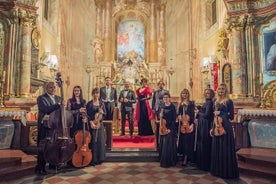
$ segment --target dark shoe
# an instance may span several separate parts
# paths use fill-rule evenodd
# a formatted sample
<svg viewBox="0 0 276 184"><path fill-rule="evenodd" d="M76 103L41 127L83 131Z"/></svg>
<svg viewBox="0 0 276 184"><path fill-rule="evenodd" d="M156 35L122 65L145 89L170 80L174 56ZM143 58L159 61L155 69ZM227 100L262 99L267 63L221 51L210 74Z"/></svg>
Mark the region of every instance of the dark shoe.
<svg viewBox="0 0 276 184"><path fill-rule="evenodd" d="M47 173L45 169L46 168L41 168L37 166L35 168L35 173L39 175L47 175Z"/></svg>
<svg viewBox="0 0 276 184"><path fill-rule="evenodd" d="M59 170L62 169L58 166L54 166L56 165L49 164L49 169L52 170Z"/></svg>
<svg viewBox="0 0 276 184"><path fill-rule="evenodd" d="M120 134L120 136L125 136L125 134Z"/></svg>
<svg viewBox="0 0 276 184"><path fill-rule="evenodd" d="M94 166L93 167L97 165L94 163L90 163L90 166Z"/></svg>

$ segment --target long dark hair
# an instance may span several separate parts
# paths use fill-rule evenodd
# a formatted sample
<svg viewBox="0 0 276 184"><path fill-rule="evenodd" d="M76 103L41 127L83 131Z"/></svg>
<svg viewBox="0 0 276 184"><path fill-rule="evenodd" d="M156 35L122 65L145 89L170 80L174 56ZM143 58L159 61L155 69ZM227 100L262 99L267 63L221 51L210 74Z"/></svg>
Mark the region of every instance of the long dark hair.
<svg viewBox="0 0 276 184"><path fill-rule="evenodd" d="M74 94L74 89L78 88L80 91L80 101L83 105L85 102L84 98L83 100L83 95L82 88L81 87L77 85L78 86L74 86L73 88L72 97L72 101L76 102L76 98Z"/></svg>

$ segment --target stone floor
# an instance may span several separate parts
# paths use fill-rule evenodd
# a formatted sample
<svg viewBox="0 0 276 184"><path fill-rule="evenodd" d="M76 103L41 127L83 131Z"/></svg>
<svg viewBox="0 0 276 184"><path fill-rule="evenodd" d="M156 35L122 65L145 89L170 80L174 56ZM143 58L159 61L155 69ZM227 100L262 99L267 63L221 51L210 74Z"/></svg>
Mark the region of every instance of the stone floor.
<svg viewBox="0 0 276 184"><path fill-rule="evenodd" d="M77 169L70 167L61 170L56 173L52 170L47 176L38 176L34 174L30 176L16 179L8 182L2 181L3 184L9 183L14 184L27 184L31 183L36 184L87 184L93 183L102 184L129 184L133 183L140 184L151 184L155 183L164 184L209 184L262 184L276 183L275 179L261 178L254 176L249 176L241 173L239 179L231 180L226 180L215 177L206 172L197 169L193 166L182 167L180 164L175 167L167 168L161 168L158 162L121 162L106 162L94 167L88 167L81 169Z"/></svg>

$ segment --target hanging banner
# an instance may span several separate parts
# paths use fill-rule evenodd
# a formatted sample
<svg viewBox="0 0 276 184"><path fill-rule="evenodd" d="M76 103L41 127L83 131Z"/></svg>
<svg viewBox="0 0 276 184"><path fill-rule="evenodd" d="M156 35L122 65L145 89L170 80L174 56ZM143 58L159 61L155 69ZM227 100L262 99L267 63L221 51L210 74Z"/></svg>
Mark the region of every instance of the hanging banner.
<svg viewBox="0 0 276 184"><path fill-rule="evenodd" d="M218 63L210 63L210 76L211 74L210 79L210 88L214 90L215 91L217 91L218 85Z"/></svg>

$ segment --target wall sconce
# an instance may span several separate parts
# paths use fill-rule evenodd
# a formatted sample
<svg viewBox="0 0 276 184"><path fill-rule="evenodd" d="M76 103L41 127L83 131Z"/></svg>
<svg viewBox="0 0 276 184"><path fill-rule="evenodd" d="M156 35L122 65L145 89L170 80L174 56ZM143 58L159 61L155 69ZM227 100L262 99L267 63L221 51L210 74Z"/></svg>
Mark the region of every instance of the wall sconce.
<svg viewBox="0 0 276 184"><path fill-rule="evenodd" d="M205 57L202 59L201 68L201 72L203 73L205 73L209 72L210 68L211 58L209 55L209 57Z"/></svg>
<svg viewBox="0 0 276 184"><path fill-rule="evenodd" d="M41 58L40 59L40 63L38 63L36 67L38 68L36 69L40 69L41 67L48 66L49 69L52 70L57 71L58 67L58 59L56 55L51 55L50 52L45 52Z"/></svg>
<svg viewBox="0 0 276 184"><path fill-rule="evenodd" d="M56 55L50 55L49 59L48 63L49 61L49 65L48 65L50 69L56 69L57 71L58 67L58 59Z"/></svg>

